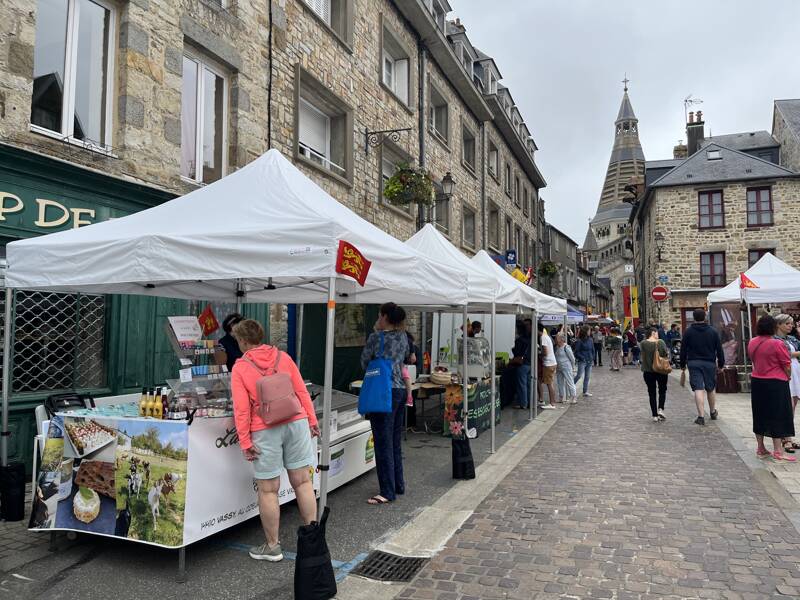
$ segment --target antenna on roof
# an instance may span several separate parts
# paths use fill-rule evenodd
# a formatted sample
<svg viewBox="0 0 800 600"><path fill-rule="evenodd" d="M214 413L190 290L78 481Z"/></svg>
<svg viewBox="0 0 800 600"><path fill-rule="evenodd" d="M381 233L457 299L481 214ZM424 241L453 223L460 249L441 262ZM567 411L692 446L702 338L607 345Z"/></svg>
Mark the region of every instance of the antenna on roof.
<svg viewBox="0 0 800 600"><path fill-rule="evenodd" d="M694 98L692 94L690 94L683 100L684 106L684 113L685 111L684 119L684 123L688 123L688 108L695 104L699 104L703 103L703 100Z"/></svg>

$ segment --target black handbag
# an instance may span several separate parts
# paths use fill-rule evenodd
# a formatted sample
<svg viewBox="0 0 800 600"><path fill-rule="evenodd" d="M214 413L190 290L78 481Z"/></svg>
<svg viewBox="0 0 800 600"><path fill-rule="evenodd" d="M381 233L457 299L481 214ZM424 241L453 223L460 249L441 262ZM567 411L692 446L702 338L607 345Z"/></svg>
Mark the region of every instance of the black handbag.
<svg viewBox="0 0 800 600"><path fill-rule="evenodd" d="M451 439L452 453L452 475L454 479L462 479L466 480L475 478L475 467L468 437L464 436L464 439Z"/></svg>
<svg viewBox="0 0 800 600"><path fill-rule="evenodd" d="M44 406L48 416L51 420L57 412L65 412L87 408L95 408L95 403L93 397L89 395L85 395L71 392L54 394L47 397L44 402Z"/></svg>
<svg viewBox="0 0 800 600"><path fill-rule="evenodd" d="M328 600L337 594L337 585L329 551L326 540L326 525L330 508L326 506L319 522L315 522L298 528L297 554L295 563L294 584L294 596L296 600Z"/></svg>

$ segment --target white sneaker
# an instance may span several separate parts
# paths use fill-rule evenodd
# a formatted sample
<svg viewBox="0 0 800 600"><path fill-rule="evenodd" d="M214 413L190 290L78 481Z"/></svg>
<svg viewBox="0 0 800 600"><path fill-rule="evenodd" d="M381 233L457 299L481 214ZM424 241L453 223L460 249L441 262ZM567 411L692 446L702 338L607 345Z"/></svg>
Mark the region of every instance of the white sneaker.
<svg viewBox="0 0 800 600"><path fill-rule="evenodd" d="M577 404L577 400L576 398L572 398L569 403L575 405L573 404Z"/></svg>
<svg viewBox="0 0 800 600"><path fill-rule="evenodd" d="M552 410L556 409L556 406L550 404L546 404L541 407L542 410Z"/></svg>
<svg viewBox="0 0 800 600"><path fill-rule="evenodd" d="M583 397L590 397L594 396L590 393L586 392L587 393L583 393Z"/></svg>
<svg viewBox="0 0 800 600"><path fill-rule="evenodd" d="M653 422L657 423L660 422L660 418L657 416L653 416L655 417L652 417Z"/></svg>

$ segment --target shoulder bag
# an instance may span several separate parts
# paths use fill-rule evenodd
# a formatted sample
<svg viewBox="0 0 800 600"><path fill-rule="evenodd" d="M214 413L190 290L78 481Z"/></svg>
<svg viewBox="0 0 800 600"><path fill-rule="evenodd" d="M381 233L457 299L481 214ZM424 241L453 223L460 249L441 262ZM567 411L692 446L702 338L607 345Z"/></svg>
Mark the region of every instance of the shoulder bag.
<svg viewBox="0 0 800 600"><path fill-rule="evenodd" d="M295 392L290 374L277 372L277 368L283 352L279 351L272 369L272 373L263 372L250 358L243 357L244 361L251 365L261 376L256 382L256 397L258 414L267 426L275 426L289 421L305 413Z"/></svg>
<svg viewBox="0 0 800 600"><path fill-rule="evenodd" d="M380 331L380 346L378 356L372 359L367 366L359 395L358 412L362 415L373 413L389 413L392 409L392 374L393 366L392 361L384 357L384 332Z"/></svg>
<svg viewBox="0 0 800 600"><path fill-rule="evenodd" d="M661 340L656 343L652 364L653 371L657 373L667 375L671 373L672 369L668 359L661 356L660 351L662 344Z"/></svg>

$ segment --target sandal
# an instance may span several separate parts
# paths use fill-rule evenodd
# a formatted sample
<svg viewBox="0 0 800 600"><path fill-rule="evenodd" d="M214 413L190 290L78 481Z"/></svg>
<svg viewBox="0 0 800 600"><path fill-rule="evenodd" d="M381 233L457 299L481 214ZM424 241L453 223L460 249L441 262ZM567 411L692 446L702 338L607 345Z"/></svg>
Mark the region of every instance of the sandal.
<svg viewBox="0 0 800 600"><path fill-rule="evenodd" d="M790 441L785 441L782 443L783 449L784 451L790 454L794 454L795 450L794 449L793 443Z"/></svg>
<svg viewBox="0 0 800 600"><path fill-rule="evenodd" d="M757 458L763 459L768 457L771 455L769 451L765 449L763 451L759 450L756 450L756 454Z"/></svg>
<svg viewBox="0 0 800 600"><path fill-rule="evenodd" d="M786 456L779 452L773 452L772 455L774 459L774 460L778 461L795 462L797 461L796 457L792 456Z"/></svg>
<svg viewBox="0 0 800 600"><path fill-rule="evenodd" d="M373 506L387 504L391 502L391 501L379 495L377 495L368 499L367 502L368 504Z"/></svg>

